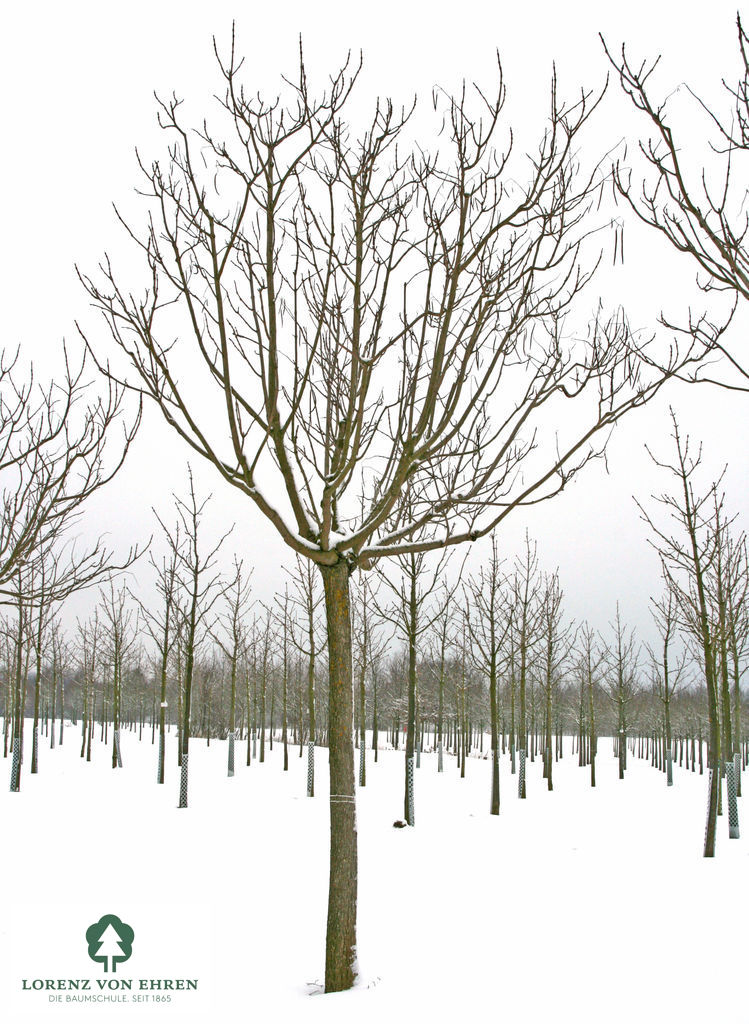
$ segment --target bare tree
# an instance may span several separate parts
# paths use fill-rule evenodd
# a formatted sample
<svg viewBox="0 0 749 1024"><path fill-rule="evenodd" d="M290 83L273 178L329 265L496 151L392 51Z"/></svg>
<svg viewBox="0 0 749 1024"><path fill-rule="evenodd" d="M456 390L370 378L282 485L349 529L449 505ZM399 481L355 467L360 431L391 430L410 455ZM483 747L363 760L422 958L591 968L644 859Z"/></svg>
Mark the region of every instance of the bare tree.
<svg viewBox="0 0 749 1024"><path fill-rule="evenodd" d="M292 626L289 593L287 584L284 589L283 597L276 595L274 599L273 615L277 628L277 632L280 642L280 663L282 698L282 732L283 754L283 770L288 772L288 683L290 667L290 647L292 640ZM272 735L272 715L271 717L271 737Z"/></svg>
<svg viewBox="0 0 749 1024"><path fill-rule="evenodd" d="M730 654L733 690L734 770L736 780L737 796L741 796L742 759L741 754L741 677L746 667L746 657L749 650L749 563L746 534L742 533L737 539L727 536L725 557L726 575L726 615L727 641Z"/></svg>
<svg viewBox="0 0 749 1024"><path fill-rule="evenodd" d="M671 651L678 627L678 599L672 588L667 587L666 594L659 600L651 599L651 612L661 640L661 652L657 655L649 645L648 650L652 669L655 689L663 706L663 715L667 786L673 786L671 706L673 699L686 685L684 674L686 658L686 651L682 651L674 664L671 659Z"/></svg>
<svg viewBox="0 0 749 1024"><path fill-rule="evenodd" d="M587 704L588 718L588 739L591 787L595 787L596 779L597 729L595 707L595 689L604 657L604 652L597 642L596 634L585 621L579 630L577 642L577 657L575 663L575 671L580 683L581 695L580 700L582 708ZM580 741L582 747L583 739L581 732ZM580 764L585 764L581 758Z"/></svg>
<svg viewBox="0 0 749 1024"><path fill-rule="evenodd" d="M89 620L83 623L77 621L77 654L82 676L83 698L81 755L90 763L96 711L96 698L95 683L98 670L102 633L98 607ZM56 687L52 687L52 715L53 725L51 737L51 747L54 747L54 717Z"/></svg>
<svg viewBox="0 0 749 1024"><path fill-rule="evenodd" d="M363 787L366 783L366 687L367 675L372 669L381 653L384 640L377 637L377 620L374 613L378 598L378 588L374 587L366 574L362 574L355 587L352 602L352 615L354 642L353 660L358 683L359 725L359 785ZM373 705L373 733L376 732L376 707ZM377 758L373 735L373 747Z"/></svg>
<svg viewBox="0 0 749 1024"><path fill-rule="evenodd" d="M542 645L542 668L538 676L544 699L544 769L543 774L549 791L553 790L553 763L554 757L552 748L553 726L552 709L555 695L558 691L562 670L574 643L573 627L571 623L564 626L562 605L563 595L560 584L558 571L545 576L540 603L540 626Z"/></svg>
<svg viewBox="0 0 749 1024"><path fill-rule="evenodd" d="M437 681L437 771L442 772L444 767L443 754L444 745L445 687L447 671L448 654L454 632L456 611L453 591L444 583L443 593L438 602L439 612L433 623L431 641L431 650L426 667Z"/></svg>
<svg viewBox="0 0 749 1024"><path fill-rule="evenodd" d="M291 599L303 616L303 625L300 629L301 637L295 632L291 633L295 644L307 663L307 697L309 734L307 748L308 752L307 773L307 797L314 797L314 779L315 775L314 762L316 738L315 683L316 660L319 648L317 615L323 596L318 587L314 563L297 555L295 569L291 575L293 591Z"/></svg>
<svg viewBox="0 0 749 1024"><path fill-rule="evenodd" d="M469 606L468 626L472 657L481 671L488 679L489 686L492 763L492 774L490 814L499 814L500 802L499 752L498 675L500 667L504 642L511 625L512 606L508 602L504 587L507 581L501 567L496 536L491 536L491 554L485 565L481 567L477 578L469 578L466 588L466 595Z"/></svg>
<svg viewBox="0 0 749 1024"><path fill-rule="evenodd" d="M603 677L603 686L616 712L616 751L618 759L619 780L623 780L627 765L627 743L631 716L630 707L636 697L639 686L638 678L640 649L633 629L628 630L621 619L619 606L617 601L615 620L610 627L613 632L613 642L604 644L606 668Z"/></svg>
<svg viewBox="0 0 749 1024"><path fill-rule="evenodd" d="M310 89L304 64L283 98L269 104L242 86L234 42L227 60L218 59L225 86L217 127L190 132L183 124L177 97L160 102L159 120L170 139L167 160L141 164L149 212L145 227L126 226L149 271L146 290L130 287L106 257L97 276L81 278L125 359L119 366L102 357L100 344L88 343L106 377L155 401L171 427L269 520L292 550L316 563L323 578L328 626L331 847L325 987L329 992L351 987L355 974L357 868L352 713L353 702L349 583L350 572L388 556L409 556L486 536L515 509L554 496L589 460L602 453L609 430L625 413L650 399L676 367L644 377L624 315L595 316L580 334L565 319L596 265L597 253L584 263L599 170L582 173L574 156L580 134L598 102L587 92L565 105L552 79L550 117L534 153L517 156L503 118L505 91L500 68L497 92L433 96L444 138L435 152L408 142L409 114L381 100L363 132L350 130L342 114L359 72L346 64L317 98ZM539 443L550 422L558 426L551 443ZM563 415L571 400L582 415Z"/></svg>
<svg viewBox="0 0 749 1024"><path fill-rule="evenodd" d="M228 777L233 777L235 770L236 711L237 701L237 680L241 655L246 643L246 628L245 619L250 603L250 580L252 573L243 576L243 563L235 554L233 579L224 587L224 596L228 609L218 617L228 641L226 642L214 633L214 638L221 648L229 662L230 676L230 696L227 767Z"/></svg>
<svg viewBox="0 0 749 1024"><path fill-rule="evenodd" d="M168 670L170 656L177 636L175 625L176 609L177 573L181 543L179 524L172 535L159 519L160 525L167 539L167 553L158 562L150 552L149 561L156 574L156 587L160 605L158 612L136 597L140 618L156 647L158 662L160 692L159 709L159 740L157 770L157 784L163 784L165 780L165 760Z"/></svg>
<svg viewBox="0 0 749 1024"><path fill-rule="evenodd" d="M380 577L393 597L392 603L386 607L380 602L376 606L381 618L391 624L404 640L408 654L405 769L404 776L404 819L410 827L415 824L414 767L417 738L417 656L419 641L440 617L443 608L434 605L434 595L439 593L449 564L450 553L443 552L436 565L428 571L425 552L413 552L397 557L395 565L396 577L380 570ZM459 573L456 582L443 595L445 602L449 602L460 581Z"/></svg>
<svg viewBox="0 0 749 1024"><path fill-rule="evenodd" d="M121 711L123 678L126 655L131 652L137 638L137 620L133 622L133 610L126 607L127 590L122 586L117 592L111 582L109 591L101 591L101 619L105 643L104 649L105 663L112 670L112 730L113 734L112 757L112 768L122 767L121 735Z"/></svg>
<svg viewBox="0 0 749 1024"><path fill-rule="evenodd" d="M713 612L714 652L716 660L716 683L719 687L722 730L721 741L721 755L727 782L727 791L729 810L729 838L739 838L739 824L733 743L732 712L729 677L730 673L728 648L730 629L728 621L728 602L727 589L730 578L725 562L728 534L732 520L727 520L723 510L723 496L719 496L716 488L712 494L714 509L712 526L715 536L715 557L712 564L712 571L708 577L709 590Z"/></svg>
<svg viewBox="0 0 749 1024"><path fill-rule="evenodd" d="M651 542L661 555L669 587L677 597L681 629L698 642L707 695L709 731L708 741L709 781L708 809L704 851L706 857L714 857L721 774L720 749L720 723L715 656L715 638L709 601L708 574L716 556L716 536L711 524L719 480L703 494L695 494L694 479L701 462L701 451L690 450L689 438L682 439L675 416L672 411L673 435L677 455L673 463L663 462L651 455L655 463L674 477L676 494L664 493L657 499L671 521L666 525L661 525L640 505L643 517L653 532L655 538Z"/></svg>
<svg viewBox="0 0 749 1024"><path fill-rule="evenodd" d="M259 759L262 764L265 760L267 705L267 694L269 682L272 687L273 666L274 620L271 610L266 607L264 618L257 626L255 631L257 645L260 649L259 665L260 689L260 709L259 713L260 735L260 752Z"/></svg>
<svg viewBox="0 0 749 1024"><path fill-rule="evenodd" d="M53 612L52 602L49 597L50 588L54 594L54 579L57 574L57 560L47 552L42 550L32 566L30 586L35 598L29 604L29 632L35 658L34 709L32 741L31 773L35 775L38 771L39 723L43 665L48 641Z"/></svg>
<svg viewBox="0 0 749 1024"><path fill-rule="evenodd" d="M526 773L526 764L528 741L528 726L526 701L529 664L535 646L538 642L537 630L541 619L537 549L536 542L531 542L526 530L524 553L516 558L513 579L513 612L511 628L511 651L513 683L516 666L518 673L519 717L518 725L519 753L518 796L524 800L527 796Z"/></svg>
<svg viewBox="0 0 749 1024"><path fill-rule="evenodd" d="M28 570L27 563L19 557L15 564L15 579L16 593L15 597L16 625L14 640L13 689L13 702L12 753L10 787L10 792L20 792L20 783L23 746L26 697L26 688L28 673L28 653L30 646L27 641L29 626L28 604L25 599L24 572Z"/></svg>
<svg viewBox="0 0 749 1024"><path fill-rule="evenodd" d="M166 532L170 550L175 554L178 565L177 578L181 597L176 606L182 621L182 643L184 654L184 672L179 681L182 697L180 743L180 765L179 808L186 808L188 804L189 762L189 744L191 720L191 702L196 653L208 629L207 620L221 592L216 564L217 555L230 530L222 536L212 548L206 552L201 545L201 526L210 496L200 501L196 495L192 472L188 467L188 497L184 500L175 496L176 509L183 543L179 543L177 533Z"/></svg>

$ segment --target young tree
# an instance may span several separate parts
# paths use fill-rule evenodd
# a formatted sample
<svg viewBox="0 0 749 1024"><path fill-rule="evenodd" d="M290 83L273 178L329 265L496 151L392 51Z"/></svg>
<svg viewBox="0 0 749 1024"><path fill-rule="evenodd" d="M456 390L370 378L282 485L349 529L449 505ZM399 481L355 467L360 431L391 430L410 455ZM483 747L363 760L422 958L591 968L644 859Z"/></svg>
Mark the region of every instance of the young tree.
<svg viewBox="0 0 749 1024"><path fill-rule="evenodd" d="M417 723L417 651L420 638L433 627L443 610L439 607L430 607L432 597L443 582L450 555L443 553L435 567L427 573L424 553L411 553L396 558L397 579L381 571L379 576L393 596L393 605L385 608L378 604L379 615L398 631L405 642L408 656L405 766L404 791L404 818L409 826L415 825L414 769ZM449 600L457 586L457 581L445 595L445 601Z"/></svg>
<svg viewBox="0 0 749 1024"><path fill-rule="evenodd" d="M260 752L259 759L262 764L265 760L266 732L267 709L266 704L269 681L272 687L273 665L273 645L275 637L273 627L273 616L271 610L266 607L264 619L256 628L256 641L260 649L259 668L260 684L260 709L259 713L260 733Z"/></svg>
<svg viewBox="0 0 749 1024"><path fill-rule="evenodd" d="M669 654L678 628L677 610L678 606L677 597L671 588L667 588L666 594L658 601L651 598L651 612L661 640L661 652L659 656L648 646L655 688L663 707L664 740L665 746L667 786L673 786L671 705L674 697L684 688L686 681L683 677L687 652L683 651L674 665Z"/></svg>
<svg viewBox="0 0 749 1024"><path fill-rule="evenodd" d="M472 657L482 673L489 679L491 748L492 752L492 774L490 814L499 814L500 802L499 758L498 675L503 645L511 623L511 607L503 590L506 579L501 567L496 535L491 536L491 553L486 565L481 567L477 578L469 578L466 587L466 595L469 606L468 626Z"/></svg>
<svg viewBox="0 0 749 1024"><path fill-rule="evenodd" d="M544 714L544 776L547 780L547 787L549 791L553 790L553 758L552 743L553 729L552 708L554 696L558 690L562 667L566 661L573 646L572 625L562 626L562 603L563 597L558 572L545 576L540 603L540 623L542 650L542 667L538 677L545 701Z"/></svg>
<svg viewBox="0 0 749 1024"><path fill-rule="evenodd" d="M315 564L296 555L296 567L291 576L293 590L291 599L303 617L303 633L305 641L294 631L292 635L296 646L307 662L307 686L308 728L307 797L314 797L314 760L316 739L315 680L316 660L319 647L317 614L324 595L319 591Z"/></svg>
<svg viewBox="0 0 749 1024"><path fill-rule="evenodd" d="M56 574L56 560L50 560L48 552L40 551L31 575L31 589L36 598L31 601L29 609L29 632L35 658L34 711L32 740L31 773L36 774L38 770L40 700L42 691L42 672L53 611L52 604L49 597L51 580Z"/></svg>
<svg viewBox="0 0 749 1024"><path fill-rule="evenodd" d="M184 543L178 544L177 533L167 533L168 543L178 562L177 579L182 598L177 607L183 621L184 675L179 681L182 694L180 745L180 766L179 809L188 807L188 767L192 688L196 654L207 630L207 619L220 594L219 575L215 568L217 555L230 530L206 553L201 545L201 525L210 496L200 501L196 496L192 472L188 466L189 492L186 501L175 496L178 520Z"/></svg>
<svg viewBox="0 0 749 1024"><path fill-rule="evenodd" d="M227 607L226 612L218 617L227 638L227 642L213 635L229 662L230 676L230 691L227 777L233 777L235 768L235 756L237 689L237 681L241 654L246 642L245 617L249 607L251 571L248 576L243 576L243 563L235 554L233 579L224 587L224 597Z"/></svg>
<svg viewBox="0 0 749 1024"><path fill-rule="evenodd" d="M382 641L377 638L374 611L378 597L377 589L373 589L371 582L366 573L362 575L355 588L352 601L352 614L354 642L354 653L353 657L356 674L358 678L359 724L359 785L363 787L366 783L366 684L367 676L381 653ZM373 719L373 730L377 729ZM376 718L376 712L373 706L373 714Z"/></svg>
<svg viewBox="0 0 749 1024"><path fill-rule="evenodd" d="M277 627L277 634L280 640L281 653L280 664L282 691L282 732L283 754L283 770L288 772L288 683L290 667L290 648L292 629L288 585L284 589L283 599L276 595L274 602L275 606L273 614ZM272 735L272 715L271 717L271 737Z"/></svg>
<svg viewBox="0 0 749 1024"><path fill-rule="evenodd" d="M720 683L720 698L722 729L722 759L726 776L729 811L729 838L739 838L736 773L733 744L734 738L731 721L732 715L730 688L729 641L730 631L728 590L734 582L732 568L727 562L729 543L729 530L733 520L726 520L723 511L723 500L715 490L713 494L714 512L712 525L715 535L715 556L709 578L715 637L716 671L716 683Z"/></svg>
<svg viewBox="0 0 749 1024"><path fill-rule="evenodd" d="M114 585L110 584L109 592L101 592L101 621L106 642L105 653L105 664L112 669L112 730L113 734L112 757L112 768L122 768L121 733L121 721L122 687L126 654L132 651L138 635L137 622L133 623L133 610L126 608L127 591L124 587L115 592Z"/></svg>
<svg viewBox="0 0 749 1024"><path fill-rule="evenodd" d="M177 614L176 601L178 561L182 542L178 524L173 536L159 519L160 525L167 541L167 553L157 562L152 553L149 553L149 561L156 574L156 589L159 596L160 609L156 611L136 597L141 619L156 647L157 652L160 690L159 713L159 738L157 772L157 784L163 784L165 780L166 724L168 671L169 661L177 635L174 621Z"/></svg>
<svg viewBox="0 0 749 1024"><path fill-rule="evenodd" d="M24 572L29 570L27 564L23 559L17 559L15 565L16 602L15 600L16 622L14 641L13 692L12 758L11 764L10 792L20 792L20 785L26 699L26 688L28 672L28 649L27 637L29 629L29 614L24 592Z"/></svg>
<svg viewBox="0 0 749 1024"><path fill-rule="evenodd" d="M437 714L437 771L442 772L444 767L443 758L445 713L444 698L448 653L454 629L455 609L454 594L445 583L442 596L439 601L439 612L433 623L432 632L431 653L427 663L427 668L436 679L438 695Z"/></svg>
<svg viewBox="0 0 749 1024"><path fill-rule="evenodd" d="M728 641L731 663L731 673L733 689L734 767L737 791L737 796L741 796L742 759L740 754L742 737L741 720L741 677L746 667L746 657L749 650L749 561L746 536L743 532L736 541L729 536L727 540L725 561L727 578L726 593L726 606Z"/></svg>
<svg viewBox="0 0 749 1024"><path fill-rule="evenodd" d="M380 100L363 131L349 128L343 113L359 72L344 66L317 97L310 88L304 64L283 98L268 104L240 82L241 65L233 44L227 60L218 59L225 86L217 126L191 132L183 125L177 97L160 103L159 122L170 137L167 160L142 165L149 213L145 228L127 227L149 270L146 291L125 283L107 257L98 276L81 278L125 359L123 369L96 355L103 373L155 401L172 428L265 516L292 550L314 562L322 575L328 628L331 843L325 990L348 989L355 978L357 860L352 722L353 701L349 577L384 557L418 554L487 535L516 508L552 497L603 447L611 425L656 393L669 373L644 377L623 315L594 318L586 335L573 334L564 319L597 262L584 258L598 171L582 174L575 159L579 136L597 103L588 92L564 105L552 80L550 115L535 151L526 159L515 154L503 117L505 90L500 72L495 96L434 93L444 137L434 153L407 140L409 115ZM549 422L558 424L553 441L539 443ZM579 417L562 412L568 400L580 409Z"/></svg>
<svg viewBox="0 0 749 1024"><path fill-rule="evenodd" d="M639 655L634 629L628 631L622 622L618 602L617 603L615 621L610 625L614 635L613 642L605 644L605 652L604 656L606 667L603 677L603 686L616 712L616 750L618 758L619 779L623 781L627 763L627 744L630 722L630 706L636 697L638 689Z"/></svg>
<svg viewBox="0 0 749 1024"><path fill-rule="evenodd" d="M78 637L77 652L82 675L83 695L82 734L81 756L90 762L96 710L95 680L98 672L102 633L98 607L90 619L83 623L77 621L77 633ZM56 686L52 686L52 714L53 726L51 736L51 747L54 747L54 727Z"/></svg>
<svg viewBox="0 0 749 1024"><path fill-rule="evenodd" d="M676 494L663 493L657 500L667 513L670 520L669 525L661 525L640 505L642 516L653 532L654 538L651 542L661 554L668 585L678 599L680 625L684 632L695 639L699 647L707 695L709 731L708 742L709 777L708 810L704 849L704 857L714 857L721 774L720 751L720 721L715 666L715 640L709 601L708 574L716 555L716 539L711 522L718 483L714 483L703 495L695 494L694 479L701 462L701 449L694 454L690 451L689 438L682 440L675 416L672 411L673 436L676 450L674 463L661 462L651 454L655 464L670 473L675 480ZM675 524L676 532L670 532L671 524Z"/></svg>
<svg viewBox="0 0 749 1024"><path fill-rule="evenodd" d="M597 731L595 707L595 687L604 657L604 653L597 643L596 635L587 622L583 622L577 640L577 656L575 662L575 672L580 682L581 696L581 708L587 704L588 716L588 736L591 788L596 786ZM582 735L580 739L582 745Z"/></svg>
<svg viewBox="0 0 749 1024"><path fill-rule="evenodd" d="M512 670L513 675L517 664L519 695L519 755L518 796L524 800L527 794L526 777L526 767L528 732L527 708L526 703L529 663L538 640L537 631L541 618L537 549L536 542L531 542L526 531L523 555L517 557L513 579L513 609L511 626Z"/></svg>

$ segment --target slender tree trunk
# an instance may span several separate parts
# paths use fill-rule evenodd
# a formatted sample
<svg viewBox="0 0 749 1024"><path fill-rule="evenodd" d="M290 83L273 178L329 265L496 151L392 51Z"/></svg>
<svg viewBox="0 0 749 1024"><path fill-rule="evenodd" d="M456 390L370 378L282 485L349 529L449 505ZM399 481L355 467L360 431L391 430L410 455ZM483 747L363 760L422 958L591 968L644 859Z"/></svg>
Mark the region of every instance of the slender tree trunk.
<svg viewBox="0 0 749 1024"><path fill-rule="evenodd" d="M516 724L516 683L515 674L514 647L511 653L511 673L510 677L511 705L510 736L509 740L510 748L511 774L515 774L516 770L516 737L517 733Z"/></svg>
<svg viewBox="0 0 749 1024"><path fill-rule="evenodd" d="M546 774L548 792L553 790L552 768L553 764L552 749L552 682L551 673L547 679L546 700L546 731L545 744Z"/></svg>
<svg viewBox="0 0 749 1024"><path fill-rule="evenodd" d="M404 816L409 826L413 826L415 822L414 791L414 766L415 732L416 678L416 639L412 632L409 636L408 700L408 709L405 762L404 812Z"/></svg>
<svg viewBox="0 0 749 1024"><path fill-rule="evenodd" d="M523 639L523 647L521 651L520 686L520 737L518 789L518 795L521 799L525 799L527 795L526 776L527 738L526 713L525 660L526 656L525 643Z"/></svg>
<svg viewBox="0 0 749 1024"><path fill-rule="evenodd" d="M160 696L159 719L159 744L157 774L157 784L164 784L165 778L166 723L167 695L167 666L168 652L166 649L162 654Z"/></svg>
<svg viewBox="0 0 749 1024"><path fill-rule="evenodd" d="M55 749L55 736L56 702L57 694L54 676L51 691L51 706L50 711L51 725L51 729L49 729L50 745L50 749ZM90 707L88 719L91 720L92 709ZM88 682L83 685L88 685Z"/></svg>
<svg viewBox="0 0 749 1024"><path fill-rule="evenodd" d="M237 661L238 656L236 643L233 650L231 662L231 678L230 709L227 764L227 777L233 777L235 773L235 750L236 728L236 695Z"/></svg>
<svg viewBox="0 0 749 1024"><path fill-rule="evenodd" d="M314 761L316 737L314 679L315 667L315 655L314 632L312 620L310 615L309 637L310 651L308 665L308 684L307 688L309 727L307 777L307 797L314 797Z"/></svg>
<svg viewBox="0 0 749 1024"><path fill-rule="evenodd" d="M21 597L19 576L18 619L18 632L14 676L15 699L14 706L12 756L10 787L10 792L20 792L20 785L23 732L25 701L25 679L22 679L23 673L23 607Z"/></svg>
<svg viewBox="0 0 749 1024"><path fill-rule="evenodd" d="M187 637L184 692L182 714L180 781L178 808L183 809L188 807L189 770L189 748L192 688L195 650L196 619L197 607L197 571L193 570L193 588Z"/></svg>
<svg viewBox="0 0 749 1024"><path fill-rule="evenodd" d="M353 681L349 583L349 567L343 559L331 567L321 567L326 607L329 661L329 698L328 721L330 772L330 867L326 946L325 992L333 992L352 988L357 971L356 956L357 852L353 734Z"/></svg>
<svg viewBox="0 0 749 1024"><path fill-rule="evenodd" d="M413 826L415 822L414 791L414 762L416 719L416 635L418 613L416 588L417 580L416 558L412 554L409 559L410 571L410 584L408 618L408 701L405 761L404 816L409 826Z"/></svg>
<svg viewBox="0 0 749 1024"><path fill-rule="evenodd" d="M489 685L490 697L490 718L492 765L492 781L490 814L498 815L500 807L499 753L497 698L497 679L495 654L492 650Z"/></svg>
<svg viewBox="0 0 749 1024"><path fill-rule="evenodd" d="M282 681L282 732L283 754L283 770L288 771L289 760L288 753L288 667L287 644L286 636L284 638L284 647Z"/></svg>
<svg viewBox="0 0 749 1024"><path fill-rule="evenodd" d="M261 681L260 718L260 754L259 759L262 764L265 760L265 732L266 710L266 695L267 677L266 675L267 669L264 661Z"/></svg>
<svg viewBox="0 0 749 1024"><path fill-rule="evenodd" d="M41 650L39 649L37 653L36 664L36 675L34 691L34 710L31 765L30 770L32 774L38 773L39 720L40 714L41 670L42 665ZM42 613L40 608L40 618ZM39 642L41 645L41 637Z"/></svg>

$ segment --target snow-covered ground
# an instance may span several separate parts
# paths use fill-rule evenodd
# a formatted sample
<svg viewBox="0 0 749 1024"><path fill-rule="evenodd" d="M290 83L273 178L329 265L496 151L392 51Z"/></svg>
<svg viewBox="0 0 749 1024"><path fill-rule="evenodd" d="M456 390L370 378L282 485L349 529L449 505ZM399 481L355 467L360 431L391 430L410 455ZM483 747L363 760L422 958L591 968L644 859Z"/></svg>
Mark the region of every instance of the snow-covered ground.
<svg viewBox="0 0 749 1024"><path fill-rule="evenodd" d="M462 781L451 757L439 776L434 755L425 754L416 775L416 828L394 829L391 823L402 816L403 753L383 750L376 765L368 750L368 782L358 799L360 985L350 993L322 996L328 843L326 751L317 751L317 798L305 798L306 761L295 749L284 774L279 743L263 764L244 765L244 746L238 748L237 776L226 779L226 743L192 741L189 809L178 810L173 733L166 786L155 785L155 746L124 733L122 770L111 770L111 749L96 744L91 765L78 758L78 731L69 728L62 749L43 748L39 776L23 775L21 794L0 794L2 889L0 1018L5 1022L184 1020L240 1022L358 1022L423 1019L440 1024L461 1019L591 1022L749 1020L745 984L749 849L746 838L728 841L727 816L720 818L717 857L702 859L707 777L676 768L673 789L649 763L631 757L626 779L619 782L609 740L601 741L596 790L569 751L555 766L555 790L548 794L539 761L529 765L528 800L519 802L507 757L502 762L500 817L488 815L490 762L471 757ZM104 914L115 914L134 929L133 955L111 975L88 958L84 931ZM33 991L33 980L78 979L132 981L131 990L103 990L123 1002L71 1003L69 990ZM135 1001L141 979L198 979L197 991L144 990L151 998Z"/></svg>

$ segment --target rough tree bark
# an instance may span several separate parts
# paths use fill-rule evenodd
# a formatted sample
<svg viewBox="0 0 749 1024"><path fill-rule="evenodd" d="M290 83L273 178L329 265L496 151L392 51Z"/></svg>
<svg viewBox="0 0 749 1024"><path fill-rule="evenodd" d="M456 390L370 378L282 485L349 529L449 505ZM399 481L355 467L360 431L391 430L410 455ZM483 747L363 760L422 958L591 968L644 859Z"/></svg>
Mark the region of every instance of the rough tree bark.
<svg viewBox="0 0 749 1024"><path fill-rule="evenodd" d="M350 569L346 560L342 559L334 565L321 567L327 617L329 673L328 737L330 768L330 834L331 838L325 974L325 992L340 991L351 987L356 977L356 933L357 865L354 753L351 735L353 716L353 680L349 580Z"/></svg>

